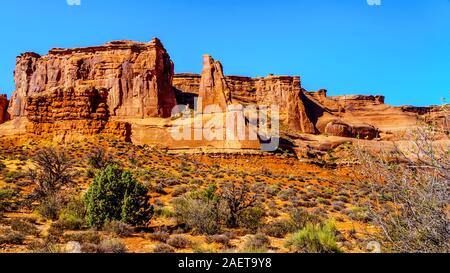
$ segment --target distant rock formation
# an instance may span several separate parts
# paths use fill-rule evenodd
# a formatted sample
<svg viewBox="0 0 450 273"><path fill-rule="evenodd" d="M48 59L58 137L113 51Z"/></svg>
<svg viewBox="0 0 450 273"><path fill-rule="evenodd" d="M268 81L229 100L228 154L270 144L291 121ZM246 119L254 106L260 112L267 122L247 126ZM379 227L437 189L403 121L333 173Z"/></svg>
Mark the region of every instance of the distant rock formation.
<svg viewBox="0 0 450 273"><path fill-rule="evenodd" d="M8 103L7 96L5 95L0 95L0 124L1 124L5 122L9 119L9 115L7 112L9 101Z"/></svg>
<svg viewBox="0 0 450 273"><path fill-rule="evenodd" d="M84 85L92 87L98 90L107 90L108 94L107 103L110 115L115 117L126 118L170 117L172 109L176 104L175 94L172 87L172 80L174 67L170 57L159 40L155 38L149 43L140 43L128 41L118 41L95 47L68 49L52 49L47 56L41 56L35 53L25 53L18 57L14 77L16 89L11 99L9 110L11 117L19 117L26 116L27 101L30 96L38 96L55 88L77 88Z"/></svg>
<svg viewBox="0 0 450 273"><path fill-rule="evenodd" d="M220 77L225 79L227 88L228 86L232 98L238 101L248 103L254 103L260 105L265 105L269 106L274 105L279 106L281 111L289 114L289 124L292 130L299 131L305 133L316 133L314 126L307 112L304 102L305 97L301 85L300 77L296 76L280 76L268 75L270 76L255 78L234 76ZM176 74L174 77L174 87L183 92L187 92L193 94L199 94L200 97L206 95L202 94L195 90L202 90L199 74ZM206 70L204 70L201 78L203 79Z"/></svg>
<svg viewBox="0 0 450 273"><path fill-rule="evenodd" d="M200 81L199 88L199 96L202 100L202 103L197 110L203 112L207 106L216 105L220 107L222 111L226 111L228 105L231 104L231 91L224 76L222 64L218 61L215 61L212 57L208 55L203 55L203 68Z"/></svg>
<svg viewBox="0 0 450 273"><path fill-rule="evenodd" d="M319 134L365 139L384 138L396 138L395 132L416 126L418 121L434 124L444 132L448 132L448 107L397 107L384 104L384 96L353 95L349 96L327 96L327 90L323 89L316 92L309 92L302 88L300 77L271 75L263 77L224 76L222 64L208 55L204 55L202 74L174 74L174 65L160 41L156 38L148 43L117 41L94 47L67 49L52 49L45 57L35 53L25 53L17 57L14 78L16 89L9 102L4 95L0 96L0 123L13 119L0 128L3 135L13 130L22 133L27 132L38 135L50 135L65 139L84 135L109 134L128 141L149 139L155 143L180 147L181 143L174 144L169 139L168 132L172 119L168 119L177 103L193 106L196 97L202 97L202 111L209 105L217 105L224 110L229 105L236 103L247 105L279 106L281 124L294 133ZM256 147L257 141L246 143L239 141L235 143L219 141L213 147ZM197 143L186 142L183 147L209 145L201 142ZM198 131L203 128L194 128Z"/></svg>
<svg viewBox="0 0 450 273"><path fill-rule="evenodd" d="M333 121L328 123L325 129L325 133L332 136L355 138L370 140L372 140L379 137L379 133L378 129L371 125L367 124L348 124L342 121Z"/></svg>

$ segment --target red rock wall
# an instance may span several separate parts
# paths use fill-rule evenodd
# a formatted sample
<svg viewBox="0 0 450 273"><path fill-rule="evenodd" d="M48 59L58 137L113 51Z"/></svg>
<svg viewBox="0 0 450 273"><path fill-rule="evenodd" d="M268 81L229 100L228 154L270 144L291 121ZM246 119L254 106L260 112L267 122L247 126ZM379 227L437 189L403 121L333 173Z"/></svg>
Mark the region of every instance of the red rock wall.
<svg viewBox="0 0 450 273"><path fill-rule="evenodd" d="M229 76L225 77L227 88L230 89L233 100L262 105L276 105L280 107L280 111L289 114L289 124L292 130L299 131L306 133L316 133L311 117L311 113L304 104L304 92L301 87L301 82L300 77L292 76L276 76L270 75L263 78L256 78L233 76ZM180 74L175 76L173 83L178 90L185 92L198 94L198 92L201 88L199 76L194 74Z"/></svg>
<svg viewBox="0 0 450 273"><path fill-rule="evenodd" d="M66 89L62 88L58 88L46 93L33 96L27 98L27 107L26 109L29 122L27 126L27 132L32 134L39 135L63 136L75 134L85 136L90 136L100 134L105 134L113 136L125 141L130 141L131 127L125 123L109 121L110 116L107 102L108 94L108 90L98 90L92 87L81 88L75 89L70 87Z"/></svg>
<svg viewBox="0 0 450 273"><path fill-rule="evenodd" d="M0 95L0 124L4 123L5 122L9 119L9 114L8 116L7 110L9 102L8 103L7 96L5 95Z"/></svg>
<svg viewBox="0 0 450 273"><path fill-rule="evenodd" d="M47 92L55 88L77 88L81 86L90 86L100 90L107 90L108 94L107 103L111 116L140 118L153 117L170 117L172 109L176 104L175 94L172 87L173 64L168 54L158 39L154 39L149 43L140 43L125 41L112 42L102 46L85 48L69 49L52 49L47 56L41 56L35 53L25 53L18 57L14 77L16 89L12 97L9 112L12 117L26 116L27 102L28 97Z"/></svg>
<svg viewBox="0 0 450 273"><path fill-rule="evenodd" d="M266 77L255 78L235 76L226 76L225 78L233 99L241 100L247 102L270 105L273 104L278 105L286 110L289 102L289 92L293 90L299 90L301 87L300 77L290 76L276 76L270 75ZM181 91L195 94L199 94L201 76L197 74L175 74L173 82L174 87Z"/></svg>

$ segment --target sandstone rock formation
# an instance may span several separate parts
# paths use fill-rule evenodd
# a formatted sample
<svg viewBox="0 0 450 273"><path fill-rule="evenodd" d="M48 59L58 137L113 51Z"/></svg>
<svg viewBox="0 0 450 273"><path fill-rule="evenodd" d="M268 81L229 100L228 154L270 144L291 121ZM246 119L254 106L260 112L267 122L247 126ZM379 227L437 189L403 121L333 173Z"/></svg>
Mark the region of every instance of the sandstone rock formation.
<svg viewBox="0 0 450 273"><path fill-rule="evenodd" d="M348 124L342 121L336 120L328 123L325 129L325 133L332 136L355 138L370 140L372 140L379 137L379 133L378 129L371 125L367 124Z"/></svg>
<svg viewBox="0 0 450 273"><path fill-rule="evenodd" d="M299 76L272 76L262 77L224 76L222 64L208 55L204 56L202 74L174 74L174 66L168 53L157 38L148 43L118 41L95 47L68 49L54 49L44 56L33 53L25 53L18 57L14 77L16 89L10 101L0 95L0 123L13 118L0 128L0 135L8 134L12 130L19 133L27 132L39 135L52 135L66 139L84 135L109 134L138 143L155 143L177 148L204 147L241 149L258 147L259 141L245 141L175 142L170 138L169 128L174 120L168 119L174 106L178 103L193 106L195 97L203 97L201 111L208 105L217 105L223 109L233 103L279 106L282 125L287 125L294 137L300 137L298 133L315 134L325 134L342 138L374 139L380 136L384 139L395 139L395 133L415 126L422 121L434 124L448 133L448 107L444 110L437 107L397 107L386 105L382 96L365 96L359 95L328 97L325 88L313 93L302 88ZM201 126L195 123L194 132L209 126L212 117L205 116ZM186 123L196 121L195 117ZM5 115L6 104L8 109Z"/></svg>
<svg viewBox="0 0 450 273"><path fill-rule="evenodd" d="M8 105L9 101L8 103L7 96L5 95L0 95L0 124L1 124L5 122L9 119L7 111Z"/></svg>
<svg viewBox="0 0 450 273"><path fill-rule="evenodd" d="M108 98L108 92L106 89L98 90L94 87L80 86L75 89L71 87L66 88L62 87L57 87L50 91L43 94L27 97L26 110L29 122L27 126L27 132L37 135L46 136L58 137L62 139L96 135L101 134L110 135L125 141L130 141L131 130L129 123L109 121L109 111L107 102Z"/></svg>
<svg viewBox="0 0 450 273"><path fill-rule="evenodd" d="M231 91L224 76L222 64L218 61L215 61L212 57L208 55L203 55L203 68L200 82L199 91L199 97L202 101L202 103L199 107L198 111L203 111L208 106L212 105L216 105L220 107L222 111L226 111L228 105L231 104Z"/></svg>
<svg viewBox="0 0 450 273"><path fill-rule="evenodd" d="M303 132L301 133L315 134L316 132L315 126L308 115L307 110L305 106L305 95L300 87L300 78L298 78L298 84L294 84L294 87L290 90L289 94L288 115L288 124L290 129L296 131Z"/></svg>
<svg viewBox="0 0 450 273"><path fill-rule="evenodd" d="M291 129L305 133L315 133L316 131L310 117L304 104L305 96L304 92L301 87L300 77L292 76L280 76L268 75L270 76L256 78L233 76L228 76L224 78L230 91L232 98L238 102L251 103L270 106L275 105L280 106L280 111L289 114L289 124ZM198 74L175 74L174 81L174 86L180 91L194 94L198 94L197 90L201 89L200 78ZM202 79L205 72L205 70L202 74Z"/></svg>
<svg viewBox="0 0 450 273"><path fill-rule="evenodd" d="M288 91L300 88L300 84L299 77L293 76L282 76L270 75L266 77L259 77L255 78L239 76L225 76L226 82L230 90L232 99L248 103L252 103L268 105L278 105L285 110L288 108L290 92ZM174 74L173 86L182 93L199 94L201 75L189 73L182 73L180 74Z"/></svg>
<svg viewBox="0 0 450 273"><path fill-rule="evenodd" d="M25 53L18 57L14 77L16 89L11 99L9 110L11 117L19 117L26 116L27 98L47 92L55 88L76 88L80 86L87 85L99 90L106 90L108 95L106 102L111 116L133 118L160 117L170 117L172 109L176 104L176 99L172 86L173 64L168 54L158 39L154 39L149 43L141 43L126 41L119 41L108 43L103 46L71 49L52 49L47 56L41 56L35 53Z"/></svg>

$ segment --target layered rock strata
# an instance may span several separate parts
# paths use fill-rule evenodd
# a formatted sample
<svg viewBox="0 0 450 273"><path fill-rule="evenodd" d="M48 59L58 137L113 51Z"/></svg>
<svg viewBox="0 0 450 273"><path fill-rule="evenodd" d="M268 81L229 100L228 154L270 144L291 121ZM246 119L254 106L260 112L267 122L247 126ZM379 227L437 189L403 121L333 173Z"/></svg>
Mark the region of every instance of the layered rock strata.
<svg viewBox="0 0 450 273"><path fill-rule="evenodd" d="M58 137L63 139L97 135L101 134L115 137L125 141L130 141L131 137L131 126L125 122L109 121L109 108L107 103L108 95L108 90L98 90L92 87L77 87L77 89L70 87L68 88L56 88L43 94L28 97L26 110L29 123L27 125L27 132L36 135Z"/></svg>
<svg viewBox="0 0 450 273"><path fill-rule="evenodd" d="M25 53L18 57L14 76L16 90L12 96L9 111L10 117L19 117L26 116L27 102L27 97L39 95L55 88L76 88L80 86L87 85L99 90L107 90L107 104L111 116L125 118L170 117L172 109L176 104L176 100L172 85L173 69L173 64L168 54L158 39L154 39L148 43L141 43L126 41L118 41L95 47L68 49L52 49L47 56L41 56L35 53Z"/></svg>

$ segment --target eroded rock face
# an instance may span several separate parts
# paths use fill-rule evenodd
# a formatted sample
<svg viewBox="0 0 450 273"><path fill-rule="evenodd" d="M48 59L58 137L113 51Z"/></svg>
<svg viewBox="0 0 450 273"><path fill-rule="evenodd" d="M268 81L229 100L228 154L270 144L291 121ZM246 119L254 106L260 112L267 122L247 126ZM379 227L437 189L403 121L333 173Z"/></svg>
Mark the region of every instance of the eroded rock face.
<svg viewBox="0 0 450 273"><path fill-rule="evenodd" d="M212 105L216 105L220 107L222 111L226 110L228 105L231 104L231 91L224 76L222 64L218 61L215 61L212 57L208 55L203 55L203 68L200 82L199 91L199 97L202 101L202 103L199 107L198 111L202 111L208 106Z"/></svg>
<svg viewBox="0 0 450 273"><path fill-rule="evenodd" d="M232 99L240 102L251 103L270 106L273 105L279 106L281 112L289 114L289 123L292 130L308 133L316 133L314 125L309 116L310 114L306 108L304 103L305 95L301 87L300 77L292 76L280 76L268 75L270 76L254 78L235 76L228 76L224 77L231 94ZM204 94L206 89L201 85L199 75L186 73L174 75L174 86L179 90L185 93L199 94L197 90L203 89ZM205 61L206 65L202 75L207 75L208 82L210 83L210 75L211 61L208 57ZM210 84L209 90L213 90ZM220 78L223 79L222 72ZM215 97L211 94L210 97ZM207 104L212 102L207 101Z"/></svg>
<svg viewBox="0 0 450 273"><path fill-rule="evenodd" d="M288 92L290 97L288 105L288 123L291 130L309 134L315 134L316 130L315 126L308 115L307 110L305 106L305 95L300 87L300 78L298 78L299 83L298 84L298 88L294 88Z"/></svg>
<svg viewBox="0 0 450 273"><path fill-rule="evenodd" d="M16 89L11 99L11 104L8 111L12 117L19 117L26 116L28 97L44 93L56 88L68 89L86 85L107 92L107 104L110 116L124 118L170 117L172 109L176 104L176 100L172 85L173 69L173 64L168 54L158 39L154 39L149 43L141 43L126 41L111 42L102 46L94 47L70 49L52 49L46 57L33 53L25 53L18 57L14 77Z"/></svg>
<svg viewBox="0 0 450 273"><path fill-rule="evenodd" d="M8 104L7 96L5 95L0 95L0 124L4 123L5 122L9 119L9 116L7 112Z"/></svg>
<svg viewBox="0 0 450 273"><path fill-rule="evenodd" d="M91 136L101 134L110 135L125 141L130 141L131 129L128 123L109 121L108 92L106 89L99 90L93 87L80 86L76 88L71 87L65 88L59 87L45 93L27 97L26 110L29 122L27 125L27 132L36 135L58 137L62 140L68 138L76 138L82 136Z"/></svg>
<svg viewBox="0 0 450 273"><path fill-rule="evenodd" d="M329 135L334 136L363 139L372 140L379 137L379 133L378 129L371 125L367 124L349 124L342 121L336 120L328 123L325 129L325 133Z"/></svg>

